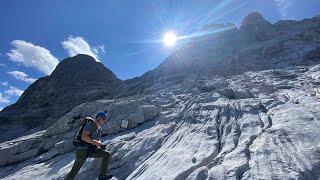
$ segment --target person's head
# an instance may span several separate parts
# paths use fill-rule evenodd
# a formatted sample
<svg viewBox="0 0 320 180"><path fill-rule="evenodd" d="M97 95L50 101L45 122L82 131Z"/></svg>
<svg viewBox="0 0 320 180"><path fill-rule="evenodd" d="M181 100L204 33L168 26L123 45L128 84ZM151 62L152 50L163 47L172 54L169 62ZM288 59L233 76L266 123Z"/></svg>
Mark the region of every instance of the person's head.
<svg viewBox="0 0 320 180"><path fill-rule="evenodd" d="M100 123L98 124L102 124L106 123L106 112L99 112L98 114L97 112L96 118L96 122Z"/></svg>

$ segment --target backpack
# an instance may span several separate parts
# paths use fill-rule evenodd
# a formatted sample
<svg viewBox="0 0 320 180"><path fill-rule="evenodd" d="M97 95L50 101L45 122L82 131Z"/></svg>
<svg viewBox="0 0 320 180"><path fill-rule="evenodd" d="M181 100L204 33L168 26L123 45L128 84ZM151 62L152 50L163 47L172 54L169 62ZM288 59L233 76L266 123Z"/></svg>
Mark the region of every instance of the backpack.
<svg viewBox="0 0 320 180"><path fill-rule="evenodd" d="M79 146L82 140L81 138L84 126L90 123L94 123L95 121L90 117L85 117L84 121L85 121L80 127L78 131L76 133L73 139L73 145L77 147Z"/></svg>

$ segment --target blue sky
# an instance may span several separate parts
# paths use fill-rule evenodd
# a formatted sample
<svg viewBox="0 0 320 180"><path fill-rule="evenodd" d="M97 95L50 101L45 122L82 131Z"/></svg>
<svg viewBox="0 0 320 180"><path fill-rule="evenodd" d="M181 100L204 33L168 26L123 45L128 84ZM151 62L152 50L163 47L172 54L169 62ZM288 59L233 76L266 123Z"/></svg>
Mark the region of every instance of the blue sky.
<svg viewBox="0 0 320 180"><path fill-rule="evenodd" d="M260 12L271 24L283 19L290 19L299 20L312 17L320 14L320 0L314 0L301 1L297 0L174 0L170 1L160 0L101 0L97 1L81 0L70 0L66 1L58 0L53 1L37 0L24 1L12 0L1 0L0 6L0 110L4 107L16 102L26 88L37 79L50 74L58 63L67 57L82 53L91 55L110 69L121 79L130 79L141 75L147 71L156 67L175 49L184 43L178 40L176 47L166 47L162 42L163 34L168 31L173 31L179 36L186 36L197 33L202 26L209 23L220 23L231 22L239 26L245 16L254 11Z"/></svg>

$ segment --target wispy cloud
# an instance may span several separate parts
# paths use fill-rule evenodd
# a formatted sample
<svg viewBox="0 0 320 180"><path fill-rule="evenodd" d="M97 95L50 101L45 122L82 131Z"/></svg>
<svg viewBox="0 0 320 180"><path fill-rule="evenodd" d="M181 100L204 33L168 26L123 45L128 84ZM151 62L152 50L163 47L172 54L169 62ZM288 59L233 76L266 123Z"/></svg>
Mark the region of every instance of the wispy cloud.
<svg viewBox="0 0 320 180"><path fill-rule="evenodd" d="M5 67L7 66L4 64L0 64L0 66Z"/></svg>
<svg viewBox="0 0 320 180"><path fill-rule="evenodd" d="M2 82L0 83L4 86L8 86L8 82Z"/></svg>
<svg viewBox="0 0 320 180"><path fill-rule="evenodd" d="M103 52L101 53L105 53L105 46L103 45L101 45L97 47Z"/></svg>
<svg viewBox="0 0 320 180"><path fill-rule="evenodd" d="M101 46L97 46L92 48L95 53L96 54L100 54L101 53L105 54L105 46L103 45L99 45Z"/></svg>
<svg viewBox="0 0 320 180"><path fill-rule="evenodd" d="M0 103L10 103L10 100L2 95L1 91L0 93Z"/></svg>
<svg viewBox="0 0 320 180"><path fill-rule="evenodd" d="M292 0L274 0L275 3L277 7L280 14L281 14L281 18L287 18L288 16L288 11L291 6L292 6L293 2Z"/></svg>
<svg viewBox="0 0 320 180"><path fill-rule="evenodd" d="M51 74L59 62L58 59L51 54L50 51L45 48L32 44L32 43L21 40L15 40L10 43L16 48L11 50L10 51L10 52L6 54L9 56L9 59L15 62L22 64L27 67L33 67L44 73L48 75Z"/></svg>
<svg viewBox="0 0 320 180"><path fill-rule="evenodd" d="M11 86L9 90L5 91L6 94L13 96L13 95L17 96L21 96L24 91L19 89L15 87L13 87Z"/></svg>
<svg viewBox="0 0 320 180"><path fill-rule="evenodd" d="M25 73L20 71L14 71L10 72L6 72L11 75L15 78L19 80L21 80L31 84L32 83L35 81L36 81L36 79L30 78L27 77L29 76Z"/></svg>
<svg viewBox="0 0 320 180"><path fill-rule="evenodd" d="M78 54L84 54L92 56L96 61L100 62L99 57L98 58L99 51L105 52L104 47L104 46L91 47L85 39L81 37L76 37L70 36L68 39L68 40L62 42L62 45L64 49L68 52L69 56L74 56Z"/></svg>

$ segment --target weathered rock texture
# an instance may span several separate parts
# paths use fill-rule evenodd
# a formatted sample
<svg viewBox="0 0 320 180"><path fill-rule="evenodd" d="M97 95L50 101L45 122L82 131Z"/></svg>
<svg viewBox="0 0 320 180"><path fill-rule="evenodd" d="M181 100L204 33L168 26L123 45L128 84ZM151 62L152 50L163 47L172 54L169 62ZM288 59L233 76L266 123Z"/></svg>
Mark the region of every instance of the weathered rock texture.
<svg viewBox="0 0 320 180"><path fill-rule="evenodd" d="M210 37L199 38L177 52L178 56L172 55L157 68L140 77L120 83L121 87L110 96L77 105L57 119L51 126L33 134L4 142L0 144L0 178L9 179L63 179L72 167L74 156L71 140L81 121L82 117L95 115L98 111L108 110L108 121L104 129L105 135L103 139L112 155L110 171L118 179L269 179L320 179L320 146L319 142L320 132L320 64L320 31L315 27L320 27L320 17L298 21L281 21L275 24L269 24L260 14L254 13L246 17L239 30L232 28L212 36L222 39L226 38L226 43L239 42L240 47L222 46L220 55L216 55L218 46L205 46L200 43L215 44ZM76 179L95 179L98 173L100 160L88 159ZM122 118L129 121L129 126L125 129L120 126ZM203 29L222 27L210 25ZM269 31L263 30L270 27Z"/></svg>

